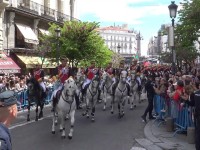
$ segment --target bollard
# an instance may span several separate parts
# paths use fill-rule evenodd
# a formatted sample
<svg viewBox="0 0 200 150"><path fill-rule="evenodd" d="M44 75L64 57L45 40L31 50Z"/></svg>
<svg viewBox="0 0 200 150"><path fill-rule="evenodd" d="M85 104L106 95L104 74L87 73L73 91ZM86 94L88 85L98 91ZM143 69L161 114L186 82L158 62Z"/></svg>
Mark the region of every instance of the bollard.
<svg viewBox="0 0 200 150"><path fill-rule="evenodd" d="M169 117L167 118L166 119L166 128L167 132L173 132L174 130L174 122L173 118Z"/></svg>
<svg viewBox="0 0 200 150"><path fill-rule="evenodd" d="M195 142L195 128L193 127L188 127L187 130L187 142L190 144L194 144Z"/></svg>

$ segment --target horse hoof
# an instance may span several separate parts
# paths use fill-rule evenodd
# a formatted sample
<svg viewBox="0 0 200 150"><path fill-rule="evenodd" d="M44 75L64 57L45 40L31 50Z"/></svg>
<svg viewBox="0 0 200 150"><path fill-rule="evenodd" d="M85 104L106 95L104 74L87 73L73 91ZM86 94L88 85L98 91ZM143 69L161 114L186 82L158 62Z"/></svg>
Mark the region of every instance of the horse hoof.
<svg viewBox="0 0 200 150"><path fill-rule="evenodd" d="M52 134L55 134L55 131L52 131Z"/></svg>
<svg viewBox="0 0 200 150"><path fill-rule="evenodd" d="M69 117L65 117L65 121L69 120Z"/></svg>
<svg viewBox="0 0 200 150"><path fill-rule="evenodd" d="M61 132L62 132L62 129L58 130Z"/></svg>
<svg viewBox="0 0 200 150"><path fill-rule="evenodd" d="M86 114L87 113L82 113L82 116L85 116Z"/></svg>
<svg viewBox="0 0 200 150"><path fill-rule="evenodd" d="M72 136L68 135L68 139L71 140L72 138Z"/></svg>
<svg viewBox="0 0 200 150"><path fill-rule="evenodd" d="M113 110L112 112L111 110L111 114L114 114Z"/></svg>
<svg viewBox="0 0 200 150"><path fill-rule="evenodd" d="M27 118L27 122L31 121L30 120L30 118Z"/></svg>
<svg viewBox="0 0 200 150"><path fill-rule="evenodd" d="M136 105L134 105L134 108L136 108Z"/></svg>
<svg viewBox="0 0 200 150"><path fill-rule="evenodd" d="M85 116L88 118L89 118L89 115Z"/></svg>
<svg viewBox="0 0 200 150"><path fill-rule="evenodd" d="M93 122L95 122L95 119L93 118L90 120Z"/></svg>
<svg viewBox="0 0 200 150"><path fill-rule="evenodd" d="M65 136L61 136L62 139L65 139L67 137Z"/></svg>
<svg viewBox="0 0 200 150"><path fill-rule="evenodd" d="M103 111L107 110L105 109L107 108L103 108Z"/></svg>
<svg viewBox="0 0 200 150"><path fill-rule="evenodd" d="M39 115L39 119L42 118L43 118L43 114L42 111Z"/></svg>
<svg viewBox="0 0 200 150"><path fill-rule="evenodd" d="M130 107L130 110L133 110L133 107Z"/></svg>

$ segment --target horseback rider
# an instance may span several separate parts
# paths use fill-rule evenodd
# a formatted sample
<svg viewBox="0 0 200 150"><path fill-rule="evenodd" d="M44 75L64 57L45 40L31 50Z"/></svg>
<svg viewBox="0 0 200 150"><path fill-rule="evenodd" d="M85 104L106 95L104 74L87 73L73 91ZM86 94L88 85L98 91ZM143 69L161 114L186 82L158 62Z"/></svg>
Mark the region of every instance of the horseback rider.
<svg viewBox="0 0 200 150"><path fill-rule="evenodd" d="M107 72L110 76L111 77L113 82L115 82L115 68L112 67L112 62L110 62L109 64L108 62L108 66L105 68L105 72ZM103 89L105 83L102 82L101 85L101 89Z"/></svg>
<svg viewBox="0 0 200 150"><path fill-rule="evenodd" d="M118 67L115 71L115 80L112 87L112 95L114 95L115 91L116 88L119 82L120 76L122 71L126 71L128 75L128 71L126 67L125 68L125 63L123 59L122 61L120 61L119 69ZM128 93L127 93L129 97L130 95L130 86L128 82L127 82L126 86L127 88Z"/></svg>
<svg viewBox="0 0 200 150"><path fill-rule="evenodd" d="M43 96L46 97L47 96L46 93L46 87L44 83L44 74L45 76L44 71L41 67L41 65L37 64L36 63L36 67L33 73L34 78L38 81L43 90Z"/></svg>
<svg viewBox="0 0 200 150"><path fill-rule="evenodd" d="M138 81L138 89L140 92L141 88L141 77L140 79L141 70L140 65L137 64L138 60L137 59L133 59L132 61L132 65L130 67L130 72L133 72L131 71L135 72L137 83Z"/></svg>
<svg viewBox="0 0 200 150"><path fill-rule="evenodd" d="M59 90L59 96L63 88L65 82L71 75L71 67L68 66L68 61L69 61L67 57L63 56L60 59L61 63L60 65L56 67L56 72L58 80L60 83L60 85L55 89L54 90L52 94L51 100L53 100L53 98L56 98L56 95ZM53 107L52 111L54 111L54 110L56 103L57 102L53 101Z"/></svg>
<svg viewBox="0 0 200 150"><path fill-rule="evenodd" d="M91 66L87 68L85 72L83 73L86 75L86 79L83 84L82 87L82 91L83 95L86 94L86 90L91 82L95 75L98 75L99 71L98 68L95 67L95 61L91 61Z"/></svg>

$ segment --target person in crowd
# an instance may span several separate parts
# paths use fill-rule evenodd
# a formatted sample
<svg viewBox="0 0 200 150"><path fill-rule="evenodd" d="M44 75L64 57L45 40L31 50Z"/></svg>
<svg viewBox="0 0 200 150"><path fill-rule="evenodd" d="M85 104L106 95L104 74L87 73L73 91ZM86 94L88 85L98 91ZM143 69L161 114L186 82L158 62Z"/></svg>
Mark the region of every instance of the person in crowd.
<svg viewBox="0 0 200 150"><path fill-rule="evenodd" d="M148 76L148 79L146 85L145 83L145 88L147 92L148 104L148 105L144 113L141 117L143 122L147 122L146 117L148 113L149 115L149 119L152 120L150 119L155 119L155 116L154 118L152 114L153 108L153 100L155 92L154 87L155 89L155 83L153 81L153 76Z"/></svg>
<svg viewBox="0 0 200 150"><path fill-rule="evenodd" d="M172 99L176 102L178 102L180 100L180 96L183 94L183 90L184 84L182 80L179 80L173 84L175 87L175 92L174 92L168 95L171 97L172 97Z"/></svg>
<svg viewBox="0 0 200 150"><path fill-rule="evenodd" d="M16 117L17 115L17 99L15 98L6 99L0 98L0 150L12 150L11 136L8 128L9 126ZM1 98L1 94L0 96Z"/></svg>
<svg viewBox="0 0 200 150"><path fill-rule="evenodd" d="M193 106L195 109L194 119L195 121L194 120L195 126L195 144L196 150L200 150L200 83L198 83L200 82L196 83L196 89L198 90L194 91L194 93L189 96L190 93L189 93L184 97L183 98L186 102L188 104L191 106ZM190 87L188 91L191 90L192 92L192 90Z"/></svg>

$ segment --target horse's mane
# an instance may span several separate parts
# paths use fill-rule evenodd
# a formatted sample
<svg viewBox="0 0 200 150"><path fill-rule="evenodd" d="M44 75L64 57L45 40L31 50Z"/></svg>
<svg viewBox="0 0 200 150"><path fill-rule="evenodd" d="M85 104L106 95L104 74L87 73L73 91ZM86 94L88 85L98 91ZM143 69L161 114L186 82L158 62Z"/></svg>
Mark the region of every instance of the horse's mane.
<svg viewBox="0 0 200 150"><path fill-rule="evenodd" d="M33 77L31 77L31 78L27 80L26 84L31 83L33 83L34 87L34 89L40 89L40 85L38 81Z"/></svg>

